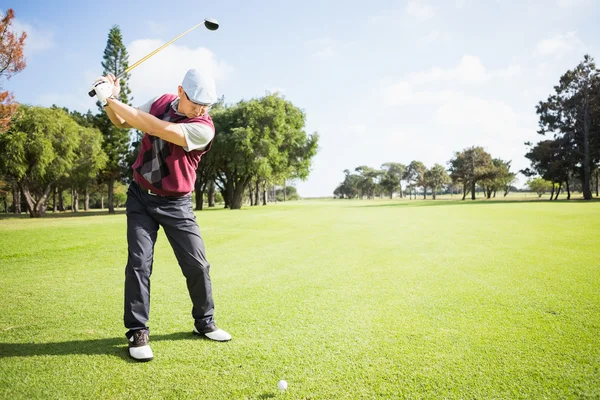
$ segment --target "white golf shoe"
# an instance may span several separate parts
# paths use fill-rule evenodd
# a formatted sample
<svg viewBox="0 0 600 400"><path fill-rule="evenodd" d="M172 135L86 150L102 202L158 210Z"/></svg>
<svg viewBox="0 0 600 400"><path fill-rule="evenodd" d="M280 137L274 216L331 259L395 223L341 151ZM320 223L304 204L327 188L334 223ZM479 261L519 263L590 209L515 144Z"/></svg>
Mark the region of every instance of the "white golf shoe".
<svg viewBox="0 0 600 400"><path fill-rule="evenodd" d="M211 340L222 342L231 341L232 337L229 333L217 327L213 324L208 326L205 331L200 332L195 326L193 332L193 334L200 336L205 337Z"/></svg>
<svg viewBox="0 0 600 400"><path fill-rule="evenodd" d="M129 340L129 353L132 358L138 361L142 362L149 361L153 359L153 353L149 345L149 338L148 331L144 329L135 331L133 335Z"/></svg>

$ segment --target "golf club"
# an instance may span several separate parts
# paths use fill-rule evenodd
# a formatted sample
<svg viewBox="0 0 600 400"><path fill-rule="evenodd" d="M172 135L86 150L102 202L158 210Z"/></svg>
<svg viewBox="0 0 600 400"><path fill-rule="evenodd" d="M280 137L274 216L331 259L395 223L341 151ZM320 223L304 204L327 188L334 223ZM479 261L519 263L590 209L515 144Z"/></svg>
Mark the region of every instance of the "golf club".
<svg viewBox="0 0 600 400"><path fill-rule="evenodd" d="M219 28L219 23L215 19L211 18L206 18L202 23L198 24L166 43L142 58L116 76L117 80L122 77L129 72L146 60L152 56L172 43L201 25L203 25L209 30L214 31ZM91 97L95 96L96 92L93 88L88 94Z"/></svg>

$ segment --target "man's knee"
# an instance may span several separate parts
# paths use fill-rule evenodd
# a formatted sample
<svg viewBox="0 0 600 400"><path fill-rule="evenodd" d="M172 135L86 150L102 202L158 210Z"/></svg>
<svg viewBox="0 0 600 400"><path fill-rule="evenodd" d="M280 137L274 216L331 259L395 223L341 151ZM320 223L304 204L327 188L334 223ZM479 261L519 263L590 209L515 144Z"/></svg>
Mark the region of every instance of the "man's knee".
<svg viewBox="0 0 600 400"><path fill-rule="evenodd" d="M208 273L210 269L210 265L208 261L204 259L201 259L191 256L185 257L185 259L180 261L180 266L185 276L193 276L209 274Z"/></svg>
<svg viewBox="0 0 600 400"><path fill-rule="evenodd" d="M128 261L126 271L128 273L132 273L135 271L136 273L145 272L149 273L151 271L153 260L153 255L151 251L142 251L138 252L129 252Z"/></svg>

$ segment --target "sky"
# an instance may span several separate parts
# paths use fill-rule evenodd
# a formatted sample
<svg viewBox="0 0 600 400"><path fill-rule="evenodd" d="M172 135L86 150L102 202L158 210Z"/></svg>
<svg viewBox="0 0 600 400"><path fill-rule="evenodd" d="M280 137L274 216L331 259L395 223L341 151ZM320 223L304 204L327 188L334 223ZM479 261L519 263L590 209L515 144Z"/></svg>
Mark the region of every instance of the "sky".
<svg viewBox="0 0 600 400"><path fill-rule="evenodd" d="M529 166L524 142L541 140L534 105L548 97L564 72L575 67L588 53L600 63L600 0L377 0L369 2L350 0L273 0L205 1L124 1L84 2L78 1L0 0L1 13L12 7L16 15L15 29L29 33L25 50L27 68L2 84L20 103L47 106L54 104L81 111L96 110L94 101L87 94L93 80L102 74L101 60L110 28L118 24L128 50L130 64L208 17L219 20L219 31L197 28L133 70L130 81L135 106L165 92L175 93L186 70L197 67L210 71L216 79L217 91L229 104L277 92L306 113L306 133L319 132L319 148L308 179L294 183L302 197L330 196L344 177L343 171L366 165L378 169L383 163L421 161L429 168L438 163L446 166L454 153L474 145L483 147L494 157L512 161L513 172ZM524 186L525 178L519 174L517 186Z"/></svg>

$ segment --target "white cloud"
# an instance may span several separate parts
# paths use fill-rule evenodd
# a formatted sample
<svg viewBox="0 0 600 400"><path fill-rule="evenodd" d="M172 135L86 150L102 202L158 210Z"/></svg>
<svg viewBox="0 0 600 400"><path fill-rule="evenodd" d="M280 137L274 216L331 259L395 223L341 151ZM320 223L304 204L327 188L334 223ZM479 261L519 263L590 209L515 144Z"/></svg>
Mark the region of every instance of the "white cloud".
<svg viewBox="0 0 600 400"><path fill-rule="evenodd" d="M437 8L432 6L428 4L422 0L409 0L406 7L406 13L415 19L419 22L424 22L433 18L437 12Z"/></svg>
<svg viewBox="0 0 600 400"><path fill-rule="evenodd" d="M450 159L452 152L473 145L482 146L492 152L493 156L505 159L522 160L522 142L536 138L536 126L535 115L529 111L520 115L510 103L496 99L492 99L469 93L464 90L483 84L502 84L502 80L522 75L522 67L513 64L504 69L494 70L486 69L480 59L474 56L464 56L454 68L446 69L436 67L429 70L409 74L402 80L382 89L383 103L389 106L399 107L398 113L424 113L429 116L422 123L407 128L410 134L397 130L387 135L386 141L391 146L401 145L418 155L421 149L414 147L412 137L422 137L429 134L438 146L435 158L422 157L424 161L433 162ZM514 165L519 168L525 165Z"/></svg>
<svg viewBox="0 0 600 400"><path fill-rule="evenodd" d="M12 21L13 32L20 37L24 31L27 35L24 45L24 53L25 57L29 57L36 53L42 52L49 49L53 48L55 44L54 39L54 32L50 30L31 25L16 18ZM0 15L2 18L5 14L0 10Z"/></svg>
<svg viewBox="0 0 600 400"><path fill-rule="evenodd" d="M574 50L583 47L583 44L578 37L575 31L574 31L563 34L558 34L550 38L540 41L537 46L537 53L543 56L552 56L556 58L560 58Z"/></svg>
<svg viewBox="0 0 600 400"><path fill-rule="evenodd" d="M328 38L322 38L318 39L310 40L305 42L305 46L308 47L311 52L313 57L325 59L326 58L331 58L337 55L340 44L338 41Z"/></svg>
<svg viewBox="0 0 600 400"><path fill-rule="evenodd" d="M417 40L417 45L426 45L436 43L448 44L452 41L450 34L446 33L439 32L438 30L434 30Z"/></svg>
<svg viewBox="0 0 600 400"><path fill-rule="evenodd" d="M155 36L160 36L167 35L168 31L167 27L164 23L151 20L148 20L146 23L147 29L148 27L148 32L154 35Z"/></svg>
<svg viewBox="0 0 600 400"><path fill-rule="evenodd" d="M131 72L130 87L135 95L134 104L142 103L159 94L166 93L176 93L176 90L187 70L194 68L200 68L211 74L217 82L217 93L219 93L219 81L225 80L233 72L233 67L222 61L216 59L214 53L207 49L201 47L193 48L172 44L138 66ZM158 40L144 39L134 41L128 46L129 58L134 62L165 43Z"/></svg>
<svg viewBox="0 0 600 400"><path fill-rule="evenodd" d="M591 0L556 0L557 5L562 8L570 8L585 5L591 4Z"/></svg>
<svg viewBox="0 0 600 400"><path fill-rule="evenodd" d="M267 89L267 93L275 94L276 93L283 94L287 91L286 90L285 88L277 87L273 87L269 89Z"/></svg>
<svg viewBox="0 0 600 400"><path fill-rule="evenodd" d="M388 135L387 141L390 146L402 145L415 154L420 154L424 142L411 139L431 135L433 143L438 145L435 157L419 155L428 163L438 162L449 159L453 152L473 145L482 146L491 152L493 156L509 160L519 160L514 165L515 169L524 167L522 142L536 139L536 126L535 115L529 112L521 116L509 103L493 99L488 99L458 91L417 91L396 85L392 90L394 105L401 106L411 106L418 105L431 116L415 131L408 134L399 131Z"/></svg>
<svg viewBox="0 0 600 400"><path fill-rule="evenodd" d="M406 83L414 85L421 85L436 82L447 81L476 84L488 81L495 78L501 78L506 79L515 77L521 75L522 71L520 65L510 64L507 68L498 70L489 70L484 66L479 57L470 55L464 55L455 68L445 69L438 67L434 67L430 70L411 73L405 80Z"/></svg>
<svg viewBox="0 0 600 400"><path fill-rule="evenodd" d="M362 124L355 124L347 127L346 129L349 133L356 134L362 134L367 132L368 128L366 125Z"/></svg>

